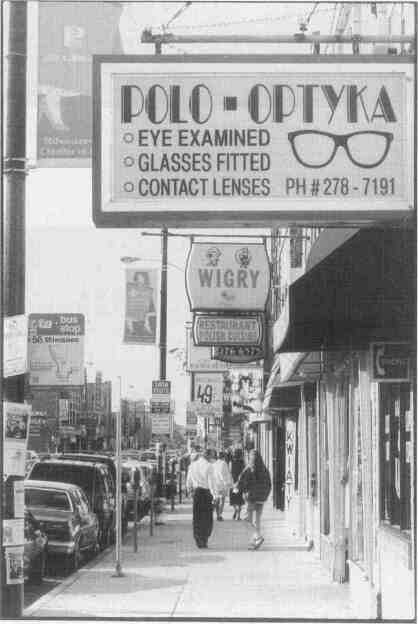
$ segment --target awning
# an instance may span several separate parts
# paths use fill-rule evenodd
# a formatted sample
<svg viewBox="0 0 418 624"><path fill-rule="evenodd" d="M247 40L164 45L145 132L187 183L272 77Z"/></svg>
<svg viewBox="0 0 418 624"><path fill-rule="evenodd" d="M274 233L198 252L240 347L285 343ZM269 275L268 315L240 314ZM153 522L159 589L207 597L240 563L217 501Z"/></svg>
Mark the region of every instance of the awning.
<svg viewBox="0 0 418 624"><path fill-rule="evenodd" d="M263 414L272 414L276 412L297 409L301 406L301 384L297 382L288 382L286 383L281 383L272 387L271 392L265 395L263 406Z"/></svg>
<svg viewBox="0 0 418 624"><path fill-rule="evenodd" d="M347 238L345 242L324 258L310 263L311 269L289 287L289 325L278 352L333 350L331 349L367 348L371 341L415 341L416 321L416 238L414 230L400 229L364 229ZM324 231L320 237L331 236L332 232ZM323 249L327 248L323 241Z"/></svg>

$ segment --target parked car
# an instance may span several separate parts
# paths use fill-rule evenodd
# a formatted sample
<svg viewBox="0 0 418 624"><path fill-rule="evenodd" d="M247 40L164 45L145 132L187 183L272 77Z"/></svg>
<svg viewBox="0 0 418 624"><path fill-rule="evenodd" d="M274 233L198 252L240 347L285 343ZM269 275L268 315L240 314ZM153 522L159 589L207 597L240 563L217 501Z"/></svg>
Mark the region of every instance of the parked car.
<svg viewBox="0 0 418 624"><path fill-rule="evenodd" d="M82 488L87 497L91 509L97 516L99 527L99 544L102 549L111 544L113 540L116 514L115 512L116 504L114 496L114 487L109 469L105 464L92 461L85 461L52 457L35 463L28 476L29 480L58 481L64 483L71 483Z"/></svg>
<svg viewBox="0 0 418 624"><path fill-rule="evenodd" d="M141 452L140 459L142 461L157 463L157 455L155 451L150 450L146 450Z"/></svg>
<svg viewBox="0 0 418 624"><path fill-rule="evenodd" d="M25 474L27 475L31 468L33 464L37 461L39 461L39 457L38 455L35 451L29 450L27 452L26 450L25 469Z"/></svg>
<svg viewBox="0 0 418 624"><path fill-rule="evenodd" d="M73 484L54 481L48 481L29 479L24 482L25 496L25 505L39 523L41 530L45 532L48 538L48 553L65 556L67 560L67 570L72 571L78 569L83 553L95 554L98 547L99 523L96 515L92 512L86 496L81 488Z"/></svg>
<svg viewBox="0 0 418 624"><path fill-rule="evenodd" d="M45 533L41 530L39 522L35 518L29 509L25 509L24 522L24 574L25 580L29 580L34 582L41 583L46 574L48 551L47 552L48 543L48 539Z"/></svg>
<svg viewBox="0 0 418 624"><path fill-rule="evenodd" d="M125 475L127 494L127 503L128 517L133 520L134 514L134 505L135 499L134 478L135 470L139 470L138 508L138 519L140 519L149 513L151 502L151 486L148 468L137 461L129 461L123 463L122 470L122 474Z"/></svg>
<svg viewBox="0 0 418 624"><path fill-rule="evenodd" d="M66 453L54 456L54 458L68 460L74 460L88 462L95 462L105 464L109 470L111 478L111 485L112 495L114 499L114 509L116 509L116 465L114 457L110 455L105 455L97 453L85 452L78 453ZM128 527L127 498L126 489L122 483L122 534L126 532ZM116 526L116 518L113 518L112 526L113 526L114 531ZM114 536L112 536L112 541L114 541Z"/></svg>

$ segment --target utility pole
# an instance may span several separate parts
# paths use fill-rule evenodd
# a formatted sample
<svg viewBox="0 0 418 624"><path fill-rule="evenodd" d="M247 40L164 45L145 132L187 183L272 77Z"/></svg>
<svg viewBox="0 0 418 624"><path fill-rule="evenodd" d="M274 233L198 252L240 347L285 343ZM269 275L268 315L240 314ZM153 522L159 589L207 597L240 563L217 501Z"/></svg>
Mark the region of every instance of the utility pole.
<svg viewBox="0 0 418 624"><path fill-rule="evenodd" d="M161 232L162 257L161 266L161 277L160 300L160 336L159 341L160 357L159 376L160 380L166 380L167 340L167 271L168 249L168 233L167 228L164 227Z"/></svg>
<svg viewBox="0 0 418 624"><path fill-rule="evenodd" d="M8 64L6 115L5 159L3 164L4 182L3 231L3 308L5 316L24 314L25 310L25 201L26 169L26 82L27 60L27 0L14 0L9 3L9 37L8 52L5 59ZM1 589L0 604L1 618L21 618L23 610L23 584L6 585L6 555L3 546L3 526L0 530L1 563L0 568ZM24 375L18 375L2 380L3 397L10 402L24 403ZM3 431L1 431L0 442L2 446L0 457L4 457ZM9 475L12 484L23 477ZM1 460L0 476L3 486L3 460Z"/></svg>

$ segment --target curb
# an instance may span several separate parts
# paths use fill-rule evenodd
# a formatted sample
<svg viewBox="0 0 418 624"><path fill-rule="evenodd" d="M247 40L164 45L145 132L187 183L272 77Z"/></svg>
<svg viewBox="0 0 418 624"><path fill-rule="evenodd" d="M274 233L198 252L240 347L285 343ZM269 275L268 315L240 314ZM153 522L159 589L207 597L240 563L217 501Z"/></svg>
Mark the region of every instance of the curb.
<svg viewBox="0 0 418 624"><path fill-rule="evenodd" d="M85 565L63 580L59 585L42 596L26 608L23 611L22 617L30 616L33 612L41 608L53 598L65 590L78 580L81 575L83 570L87 570L93 568L114 550L114 546L107 548L97 555Z"/></svg>

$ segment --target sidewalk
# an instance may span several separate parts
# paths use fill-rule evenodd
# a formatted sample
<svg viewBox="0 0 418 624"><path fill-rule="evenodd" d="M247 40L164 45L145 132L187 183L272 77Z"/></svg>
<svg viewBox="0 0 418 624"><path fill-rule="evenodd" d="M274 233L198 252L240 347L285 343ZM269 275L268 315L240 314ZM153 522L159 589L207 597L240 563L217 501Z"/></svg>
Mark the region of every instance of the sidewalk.
<svg viewBox="0 0 418 624"><path fill-rule="evenodd" d="M155 527L153 536L149 536L149 525L143 522L139 531L138 552L133 554L131 533L126 539L122 551L123 578L112 577L114 569L114 551L106 552L65 581L63 585L41 598L24 612L24 618L57 618L64 617L95 618L116 617L205 618L294 618L337 619L350 618L348 585L332 584L323 570L316 555L307 551L306 546L290 535L289 529L279 512L266 510L263 526L265 542L259 551L252 552L247 549L252 529L246 521L231 521L231 510L227 506L224 522L214 522L214 530L207 550L197 550L192 537L190 502L164 514L164 525Z"/></svg>

